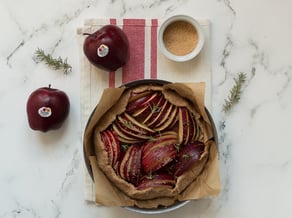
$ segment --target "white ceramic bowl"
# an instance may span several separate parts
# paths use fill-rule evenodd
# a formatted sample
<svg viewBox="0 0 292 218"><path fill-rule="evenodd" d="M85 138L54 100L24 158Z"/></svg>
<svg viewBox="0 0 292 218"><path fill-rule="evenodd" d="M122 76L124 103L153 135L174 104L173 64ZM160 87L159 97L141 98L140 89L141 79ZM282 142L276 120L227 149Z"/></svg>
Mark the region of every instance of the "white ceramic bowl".
<svg viewBox="0 0 292 218"><path fill-rule="evenodd" d="M185 15L177 15L169 18L164 21L161 26L159 30L158 39L159 47L161 51L165 56L171 60L179 62L188 61L192 59L198 55L202 49L204 44L205 39L203 30L199 23L193 18L189 16ZM185 55L180 56L172 53L167 49L164 43L163 36L166 29L169 25L178 21L182 21L186 22L190 24L196 29L198 36L198 40L195 48L189 53Z"/></svg>

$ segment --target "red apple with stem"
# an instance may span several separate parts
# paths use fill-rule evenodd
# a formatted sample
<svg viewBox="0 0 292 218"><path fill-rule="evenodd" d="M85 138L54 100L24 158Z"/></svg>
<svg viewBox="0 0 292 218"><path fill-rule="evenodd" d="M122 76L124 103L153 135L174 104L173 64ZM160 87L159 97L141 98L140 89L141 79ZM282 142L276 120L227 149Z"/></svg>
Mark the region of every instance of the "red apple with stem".
<svg viewBox="0 0 292 218"><path fill-rule="evenodd" d="M27 101L26 110L27 108L27 114L29 125L33 130L38 130L44 132L51 130L59 129L67 117L69 113L70 104L69 99L66 93L58 89L51 88L51 84L47 87L43 87L37 89L31 93Z"/></svg>
<svg viewBox="0 0 292 218"><path fill-rule="evenodd" d="M87 36L83 45L83 50L85 55L92 64L99 68L109 71L114 71L124 65L128 61L129 57L129 44L128 39L126 35L122 30L122 29L114 25L106 25L101 28L92 34L86 33L82 34Z"/></svg>

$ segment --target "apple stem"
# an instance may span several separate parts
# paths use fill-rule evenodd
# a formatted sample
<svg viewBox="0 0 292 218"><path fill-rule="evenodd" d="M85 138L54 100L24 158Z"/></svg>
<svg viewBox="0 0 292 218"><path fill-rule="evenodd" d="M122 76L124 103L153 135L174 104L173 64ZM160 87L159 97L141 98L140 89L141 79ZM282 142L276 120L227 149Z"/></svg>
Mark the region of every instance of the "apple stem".
<svg viewBox="0 0 292 218"><path fill-rule="evenodd" d="M51 88L51 84L49 84L48 87Z"/></svg>

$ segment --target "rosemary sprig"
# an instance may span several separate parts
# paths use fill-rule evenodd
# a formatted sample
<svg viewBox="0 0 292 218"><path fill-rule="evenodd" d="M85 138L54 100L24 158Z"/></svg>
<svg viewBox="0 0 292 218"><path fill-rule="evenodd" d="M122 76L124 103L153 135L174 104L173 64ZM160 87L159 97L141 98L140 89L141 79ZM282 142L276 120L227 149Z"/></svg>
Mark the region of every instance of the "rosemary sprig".
<svg viewBox="0 0 292 218"><path fill-rule="evenodd" d="M67 74L72 71L72 67L71 65L67 63L67 57L64 61L61 57L55 58L53 58L52 55L48 54L45 53L43 49L38 48L35 52L33 59L37 62L44 62L50 67L55 70L63 70L64 74Z"/></svg>
<svg viewBox="0 0 292 218"><path fill-rule="evenodd" d="M226 100L225 98L225 102L223 106L223 111L226 113L230 111L233 106L234 105L239 102L240 99L242 86L246 80L246 74L241 72L236 75L238 76L234 78L235 85L234 83L234 85L230 91L230 94Z"/></svg>
<svg viewBox="0 0 292 218"><path fill-rule="evenodd" d="M180 144L176 143L178 144L174 144L175 149L176 147L177 152L181 151L180 150Z"/></svg>
<svg viewBox="0 0 292 218"><path fill-rule="evenodd" d="M126 152L130 145L126 144L121 144L121 148L123 152Z"/></svg>
<svg viewBox="0 0 292 218"><path fill-rule="evenodd" d="M187 160L187 159L191 158L191 155L189 154L184 154L182 157Z"/></svg>
<svg viewBox="0 0 292 218"><path fill-rule="evenodd" d="M153 142L157 140L154 136L150 136L149 139L149 141Z"/></svg>
<svg viewBox="0 0 292 218"><path fill-rule="evenodd" d="M151 170L148 175L145 177L150 180L154 179L157 175L158 174L153 174Z"/></svg>
<svg viewBox="0 0 292 218"><path fill-rule="evenodd" d="M160 106L159 108L159 106L155 104L151 104L150 107L152 115L153 113L157 113L160 112L161 108Z"/></svg>

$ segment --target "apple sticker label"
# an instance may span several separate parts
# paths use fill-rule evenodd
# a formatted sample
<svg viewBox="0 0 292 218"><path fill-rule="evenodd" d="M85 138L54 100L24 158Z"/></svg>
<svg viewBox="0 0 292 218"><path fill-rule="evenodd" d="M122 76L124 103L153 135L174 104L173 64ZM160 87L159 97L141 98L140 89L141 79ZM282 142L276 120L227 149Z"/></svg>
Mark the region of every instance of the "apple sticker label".
<svg viewBox="0 0 292 218"><path fill-rule="evenodd" d="M105 57L109 52L109 47L107 45L103 44L102 44L98 47L97 51L97 55L100 57Z"/></svg>
<svg viewBox="0 0 292 218"><path fill-rule="evenodd" d="M50 107L41 107L40 109L39 107L38 113L40 116L46 118L46 117L50 117L52 113L52 111Z"/></svg>

